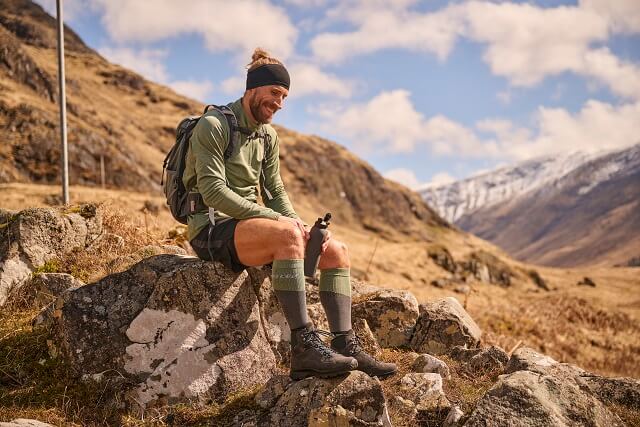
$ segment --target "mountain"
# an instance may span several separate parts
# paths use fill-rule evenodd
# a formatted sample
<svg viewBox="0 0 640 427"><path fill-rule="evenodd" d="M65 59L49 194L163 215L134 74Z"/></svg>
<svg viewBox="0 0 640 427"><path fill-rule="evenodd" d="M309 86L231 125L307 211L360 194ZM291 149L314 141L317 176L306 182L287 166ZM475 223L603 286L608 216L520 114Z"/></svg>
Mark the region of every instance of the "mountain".
<svg viewBox="0 0 640 427"><path fill-rule="evenodd" d="M458 219L457 224L462 228L498 245L515 257L529 262L553 266L602 265L625 264L640 253L640 143L627 149L604 155L586 162L565 175L506 202L496 205L483 207Z"/></svg>
<svg viewBox="0 0 640 427"><path fill-rule="evenodd" d="M562 156L539 158L499 169L447 185L426 188L421 191L422 197L444 217L464 229L501 247L514 257L523 261L553 266L572 266L598 264L609 265L626 264L640 253L640 144L620 151L596 154L574 153Z"/></svg>
<svg viewBox="0 0 640 427"><path fill-rule="evenodd" d="M65 41L70 185L97 186L100 181L100 160L104 159L107 187L146 192L159 192L163 158L175 140L175 127L181 118L201 112L203 106L120 66L110 63L89 47L70 29L66 28ZM57 90L56 21L38 5L26 0L4 0L0 15L0 135L4 143L0 146L0 182L57 183L60 175L60 156ZM331 210L336 220L363 228L425 237L425 226L449 226L418 195L384 178L369 165L336 143L277 127L280 136L283 177L296 202L307 207L316 216Z"/></svg>
<svg viewBox="0 0 640 427"><path fill-rule="evenodd" d="M427 202L431 206L444 218L451 222L456 222L462 217L484 207L491 207L519 196L525 193L542 187L557 180L594 157L593 154L575 152L570 154L558 156L548 156L530 160L511 166L501 168L448 184L424 187L418 191Z"/></svg>

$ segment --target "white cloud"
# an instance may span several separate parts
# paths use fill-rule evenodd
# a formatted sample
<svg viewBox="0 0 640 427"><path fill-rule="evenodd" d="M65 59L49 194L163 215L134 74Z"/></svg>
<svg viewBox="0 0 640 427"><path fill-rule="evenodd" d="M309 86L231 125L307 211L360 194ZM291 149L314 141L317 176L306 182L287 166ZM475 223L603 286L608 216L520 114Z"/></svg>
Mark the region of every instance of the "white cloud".
<svg viewBox="0 0 640 427"><path fill-rule="evenodd" d="M580 6L563 6L544 8L525 3L498 3L474 1L449 6L434 12L421 13L410 10L413 1L402 1L394 6L382 8L378 1L354 0L329 12L331 19L349 22L355 26L355 30L348 32L319 34L310 43L316 59L321 62L340 62L356 56L391 48L427 53L444 60L452 50L458 37L464 37L485 45L484 59L493 74L507 78L513 86L532 87L548 76L571 72L608 87L617 95L624 98L640 100L640 66L621 60L605 48L593 48L594 44L607 41L614 31L640 32L640 2L636 0L621 0L614 2L603 0L584 0ZM498 95L503 102L508 103L509 97L504 92Z"/></svg>
<svg viewBox="0 0 640 427"><path fill-rule="evenodd" d="M190 80L186 81L174 81L169 83L169 85L175 92L196 100L203 102L207 101L213 90L213 84L208 81L197 81Z"/></svg>
<svg viewBox="0 0 640 427"><path fill-rule="evenodd" d="M579 4L582 8L592 10L608 19L612 31L624 33L640 33L640 3L636 0L580 0Z"/></svg>
<svg viewBox="0 0 640 427"><path fill-rule="evenodd" d="M236 52L239 60L247 63L255 47L260 46L266 49L279 58L286 59L293 51L298 32L283 9L262 0L239 0L235 1L215 0L186 0L178 2L173 0L157 0L150 6L148 2L124 0L91 0L102 12L102 22L109 36L118 43L131 42L147 43L187 34L198 34L203 37L206 47L213 52Z"/></svg>
<svg viewBox="0 0 640 427"><path fill-rule="evenodd" d="M442 172L435 174L431 179L430 184L433 185L442 185L451 183L457 180L453 177L453 176L446 172Z"/></svg>
<svg viewBox="0 0 640 427"><path fill-rule="evenodd" d="M350 98L354 90L355 83L351 81L340 78L334 74L328 73L324 71L314 64L297 62L287 66L291 80L291 86L289 97L294 98L312 95L329 95L340 98ZM221 88L224 93L230 95L235 95L244 92L246 83L246 70L241 70L238 76L234 76L226 79L221 83Z"/></svg>
<svg viewBox="0 0 640 427"><path fill-rule="evenodd" d="M421 185L415 174L412 170L404 168L398 168L387 171L383 175L384 177L399 183L411 189L415 189Z"/></svg>
<svg viewBox="0 0 640 427"><path fill-rule="evenodd" d="M98 49L99 53L110 61L135 71L148 79L156 82L165 83L168 81L168 74L164 62L168 52L164 50L154 49L142 49L138 50L126 47L103 47Z"/></svg>
<svg viewBox="0 0 640 427"><path fill-rule="evenodd" d="M588 101L579 112L573 114L561 108L550 108L540 107L534 118L534 125L529 129L517 126L505 119L487 119L476 122L475 128L469 128L442 115L437 115L428 118L416 110L410 100L410 93L402 90L381 93L365 103L351 105L345 108L318 108L314 112L325 121L319 125L324 131L350 141L354 150L360 154L372 152L383 153L413 153L418 145L426 145L433 154L469 158L488 158L508 161L526 159L559 153L577 151L594 151L621 148L640 141L640 102L623 104L618 106L594 100Z"/></svg>
<svg viewBox="0 0 640 427"><path fill-rule="evenodd" d="M190 80L174 81L171 80L165 66L164 61L166 59L168 52L164 50L154 49L140 49L138 50L126 47L103 47L98 50L102 55L110 61L130 69L140 74L147 79L159 83L164 84L172 88L176 92L191 98L204 102L213 90L213 84L207 80L201 81Z"/></svg>
<svg viewBox="0 0 640 427"><path fill-rule="evenodd" d="M390 2L365 1L353 6L354 1L340 5L329 14L335 18L340 17L358 25L355 31L343 33L324 33L315 37L310 43L314 55L320 62L340 62L357 55L372 53L381 49L398 48L434 54L443 61L452 49L459 30L457 11L455 8L447 8L439 12L428 14L413 13L404 9L414 1Z"/></svg>
<svg viewBox="0 0 640 427"><path fill-rule="evenodd" d="M341 98L350 98L354 89L354 83L340 78L333 74L325 72L315 65L302 63L292 64L289 68L291 79L291 86L290 97L300 97L313 94L332 95Z"/></svg>

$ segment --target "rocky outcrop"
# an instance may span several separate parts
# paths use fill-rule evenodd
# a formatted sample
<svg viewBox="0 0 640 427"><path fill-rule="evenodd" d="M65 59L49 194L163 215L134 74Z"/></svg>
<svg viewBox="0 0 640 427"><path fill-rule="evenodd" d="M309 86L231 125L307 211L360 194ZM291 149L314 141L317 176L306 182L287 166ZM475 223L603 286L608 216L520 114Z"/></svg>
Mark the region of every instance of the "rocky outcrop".
<svg viewBox="0 0 640 427"><path fill-rule="evenodd" d="M426 304L420 305L420 316L417 321L410 343L411 347L414 351L438 355L446 353L455 346L477 347L481 336L481 330L456 299L452 297L448 297Z"/></svg>
<svg viewBox="0 0 640 427"><path fill-rule="evenodd" d="M529 371L517 371L499 379L480 401L465 426L469 427L493 425L512 425L517 418L520 426L594 426L611 427L624 425L619 417L610 412L598 399L584 390L580 383L570 376L544 375Z"/></svg>
<svg viewBox="0 0 640 427"><path fill-rule="evenodd" d="M377 290L379 291L360 297L365 300L352 305L352 317L365 319L381 347L399 347L408 345L419 314L418 302L410 292L399 290Z"/></svg>
<svg viewBox="0 0 640 427"><path fill-rule="evenodd" d="M31 419L15 419L9 422L0 422L0 427L54 427L50 424L39 421Z"/></svg>
<svg viewBox="0 0 640 427"><path fill-rule="evenodd" d="M43 307L54 302L57 298L61 296L67 291L81 287L85 284L68 273L40 273L34 275L25 286L26 290L27 298L38 306Z"/></svg>
<svg viewBox="0 0 640 427"><path fill-rule="evenodd" d="M97 210L95 205L83 205L69 210L32 208L24 210L7 218L0 228L0 307L6 302L10 293L21 287L34 271L52 259L75 250L88 248L102 233L102 216Z"/></svg>
<svg viewBox="0 0 640 427"><path fill-rule="evenodd" d="M271 411L269 421L270 425L282 427L313 426L378 426L385 425L390 426L386 409L385 397L379 381L359 371L353 371L348 376L332 379L322 379L310 378L292 383L288 389L281 396Z"/></svg>
<svg viewBox="0 0 640 427"><path fill-rule="evenodd" d="M109 276L99 282L65 293L57 304L56 335L68 362L82 376L101 379L105 372L118 372L134 385L129 398L142 406L155 402L174 402L188 400L206 400L223 401L229 393L266 383L273 374L276 360L265 334L256 294L247 273L233 274L219 264L205 262L195 258L170 255L159 255L144 260L125 272Z"/></svg>
<svg viewBox="0 0 640 427"><path fill-rule="evenodd" d="M427 354L420 354L414 361L411 366L412 372L423 373L435 373L439 374L442 378L450 380L451 376L449 368L445 362L439 359L434 356Z"/></svg>

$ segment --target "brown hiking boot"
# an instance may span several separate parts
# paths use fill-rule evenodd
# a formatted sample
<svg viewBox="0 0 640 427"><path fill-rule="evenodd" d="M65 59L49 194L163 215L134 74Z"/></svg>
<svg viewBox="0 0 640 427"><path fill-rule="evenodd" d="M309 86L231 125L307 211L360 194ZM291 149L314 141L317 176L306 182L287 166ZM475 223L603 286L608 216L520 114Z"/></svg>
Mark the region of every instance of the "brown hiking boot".
<svg viewBox="0 0 640 427"><path fill-rule="evenodd" d="M321 333L331 336L331 334L321 331L315 330L310 323L303 327L291 331L291 352L290 377L294 380L299 380L307 377L314 376L325 378L339 376L357 368L358 364L355 358L341 355L337 353L327 346L318 335Z"/></svg>
<svg viewBox="0 0 640 427"><path fill-rule="evenodd" d="M371 376L383 377L397 373L397 369L396 365L392 363L388 363L376 360L373 356L364 351L358 338L352 329L351 330L343 334L332 334L336 337L331 341L331 347L340 354L354 357L358 363L357 369Z"/></svg>

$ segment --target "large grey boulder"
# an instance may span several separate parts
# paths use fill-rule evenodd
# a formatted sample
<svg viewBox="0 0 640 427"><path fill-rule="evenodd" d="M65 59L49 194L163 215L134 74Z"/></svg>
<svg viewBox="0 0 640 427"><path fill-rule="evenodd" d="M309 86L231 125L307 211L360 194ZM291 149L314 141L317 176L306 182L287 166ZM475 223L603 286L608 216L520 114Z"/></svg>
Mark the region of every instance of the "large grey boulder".
<svg viewBox="0 0 640 427"><path fill-rule="evenodd" d="M15 419L9 422L0 422L0 427L53 427L51 424L45 423L37 420L29 419Z"/></svg>
<svg viewBox="0 0 640 427"><path fill-rule="evenodd" d="M468 427L493 425L498 426L514 425L521 426L556 426L561 427L578 426L594 426L611 427L624 425L618 416L609 411L601 402L585 389L584 385L569 375L546 375L529 371L518 371L511 374L502 376L478 403L465 426Z"/></svg>
<svg viewBox="0 0 640 427"><path fill-rule="evenodd" d="M399 347L408 345L419 313L418 303L414 295L407 291L401 290L394 290L378 289L377 291L361 296L364 300L352 305L352 317L365 319L381 347Z"/></svg>
<svg viewBox="0 0 640 427"><path fill-rule="evenodd" d="M289 387L281 396L271 411L268 425L283 427L314 426L382 426L388 424L385 398L379 381L359 371L352 371L349 375L331 379L309 378L292 383Z"/></svg>
<svg viewBox="0 0 640 427"><path fill-rule="evenodd" d="M592 393L605 403L613 403L640 411L640 380L629 378L608 378L590 374L583 374L581 378L585 381Z"/></svg>
<svg viewBox="0 0 640 427"><path fill-rule="evenodd" d="M481 337L481 330L456 299L452 297L448 297L426 304L420 305L420 315L416 323L410 343L411 347L414 351L436 355L446 354L457 345L469 348L477 347Z"/></svg>
<svg viewBox="0 0 640 427"><path fill-rule="evenodd" d="M143 407L155 402L164 403L197 400L222 401L231 393L267 382L274 372L276 360L265 334L256 294L248 273L233 274L220 264L201 261L196 258L173 255L160 255L145 259L127 271L105 277L100 281L65 293L56 303L56 334L63 353L72 367L83 376L96 379L118 372L134 385L128 396Z"/></svg>
<svg viewBox="0 0 640 427"><path fill-rule="evenodd" d="M13 215L5 215L4 222L0 223L0 306L4 305L10 294L22 286L34 271L49 261L64 254L80 249L85 249L95 241L102 233L102 219L101 215L94 205L83 205L69 210L49 208L30 208Z"/></svg>

